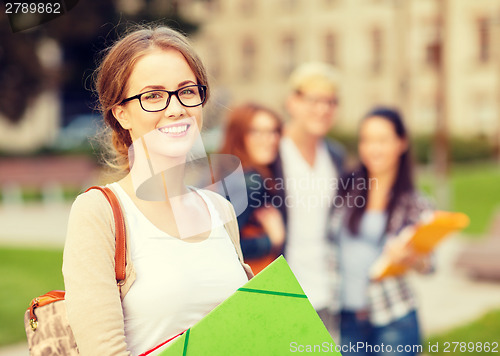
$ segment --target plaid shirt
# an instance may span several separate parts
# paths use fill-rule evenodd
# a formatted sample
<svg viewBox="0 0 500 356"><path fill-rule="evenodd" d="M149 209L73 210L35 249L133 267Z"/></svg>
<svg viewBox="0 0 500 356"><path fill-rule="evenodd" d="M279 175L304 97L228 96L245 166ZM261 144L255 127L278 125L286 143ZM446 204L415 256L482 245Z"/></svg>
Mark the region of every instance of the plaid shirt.
<svg viewBox="0 0 500 356"><path fill-rule="evenodd" d="M416 308L416 300L405 275L398 277L389 277L379 281L370 281L368 289L369 317L371 323L378 326L386 325L404 316ZM407 226L415 224L427 214L433 210L429 201L417 192L401 196L388 222L388 229L386 235L386 241L397 236L400 231ZM334 299L331 310L337 313L341 307L340 298L340 289L342 284L337 255L339 251L339 236L346 214L346 209L334 210L331 221L329 235L332 242L330 254L330 266L333 273L332 278L333 284L332 284Z"/></svg>

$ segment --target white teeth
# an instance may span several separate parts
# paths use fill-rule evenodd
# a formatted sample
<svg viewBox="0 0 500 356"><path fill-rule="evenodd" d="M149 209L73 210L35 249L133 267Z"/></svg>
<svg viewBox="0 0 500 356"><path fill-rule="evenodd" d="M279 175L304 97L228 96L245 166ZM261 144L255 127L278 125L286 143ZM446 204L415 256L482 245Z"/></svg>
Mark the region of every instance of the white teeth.
<svg viewBox="0 0 500 356"><path fill-rule="evenodd" d="M160 129L163 133L173 133L177 134L178 133L182 133L186 131L188 126L189 125L182 125L180 126L168 127Z"/></svg>

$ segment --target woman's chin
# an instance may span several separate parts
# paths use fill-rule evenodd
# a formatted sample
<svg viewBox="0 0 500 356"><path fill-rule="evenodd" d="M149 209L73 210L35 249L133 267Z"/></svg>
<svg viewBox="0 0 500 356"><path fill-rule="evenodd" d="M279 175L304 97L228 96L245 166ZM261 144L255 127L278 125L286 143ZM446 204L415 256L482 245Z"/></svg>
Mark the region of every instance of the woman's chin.
<svg viewBox="0 0 500 356"><path fill-rule="evenodd" d="M154 152L159 155L164 157L179 158L185 158L188 154L192 148L192 144L187 142L180 142L176 143L171 143L163 145L159 147Z"/></svg>

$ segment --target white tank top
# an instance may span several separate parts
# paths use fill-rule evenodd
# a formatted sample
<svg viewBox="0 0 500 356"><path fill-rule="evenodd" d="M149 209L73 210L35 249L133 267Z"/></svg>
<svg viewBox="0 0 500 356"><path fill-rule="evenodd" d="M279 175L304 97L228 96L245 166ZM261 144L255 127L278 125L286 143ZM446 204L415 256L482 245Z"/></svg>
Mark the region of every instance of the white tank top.
<svg viewBox="0 0 500 356"><path fill-rule="evenodd" d="M233 293L247 281L247 277L240 263L234 246L212 202L201 190L197 191L207 204L211 216L212 230L208 238L198 243L186 242L171 236L159 229L148 220L117 182L110 185L116 193L121 202L125 218L128 224L129 246L136 274L136 279L124 298L122 304L124 315L126 343L133 355L139 355L194 325L210 311Z"/></svg>

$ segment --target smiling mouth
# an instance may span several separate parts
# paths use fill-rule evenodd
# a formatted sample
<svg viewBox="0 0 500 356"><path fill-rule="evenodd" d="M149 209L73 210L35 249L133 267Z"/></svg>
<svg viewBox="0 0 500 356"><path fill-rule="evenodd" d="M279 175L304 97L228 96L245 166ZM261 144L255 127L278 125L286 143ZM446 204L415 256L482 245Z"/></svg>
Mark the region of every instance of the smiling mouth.
<svg viewBox="0 0 500 356"><path fill-rule="evenodd" d="M181 136L185 134L189 128L191 124L185 124L181 125L167 127L164 127L157 129L161 132L167 134L171 136Z"/></svg>

